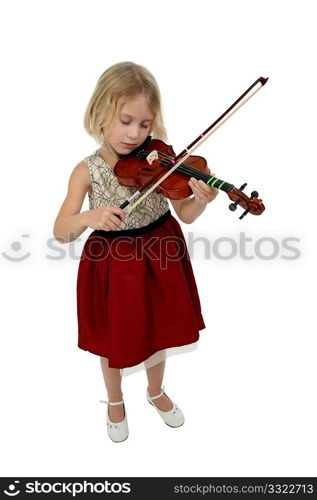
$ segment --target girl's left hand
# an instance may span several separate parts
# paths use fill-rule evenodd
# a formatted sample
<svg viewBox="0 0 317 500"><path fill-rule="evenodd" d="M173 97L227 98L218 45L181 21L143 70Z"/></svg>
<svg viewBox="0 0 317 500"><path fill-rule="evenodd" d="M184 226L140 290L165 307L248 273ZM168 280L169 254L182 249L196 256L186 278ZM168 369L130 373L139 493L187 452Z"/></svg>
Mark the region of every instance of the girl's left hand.
<svg viewBox="0 0 317 500"><path fill-rule="evenodd" d="M204 205L213 201L218 194L219 190L211 186L207 185L204 181L195 179L196 178L191 177L188 183L192 190L194 195L195 195L195 199L200 205ZM212 172L211 175L216 176Z"/></svg>

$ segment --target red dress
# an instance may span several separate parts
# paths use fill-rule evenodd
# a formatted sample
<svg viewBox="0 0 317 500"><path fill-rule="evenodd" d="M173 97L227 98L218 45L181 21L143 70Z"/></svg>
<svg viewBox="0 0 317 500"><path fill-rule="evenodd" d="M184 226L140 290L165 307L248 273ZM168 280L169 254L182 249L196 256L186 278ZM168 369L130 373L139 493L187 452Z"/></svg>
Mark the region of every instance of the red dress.
<svg viewBox="0 0 317 500"><path fill-rule="evenodd" d="M157 219L142 227L137 227L147 214L147 205L141 206L135 217L140 216L135 228L112 231L93 231L85 242L78 268L77 289L78 347L99 356L108 358L110 367L122 369L138 365L157 353L173 347L188 346L199 340L199 331L205 328L196 284L184 236L180 225L170 212L166 198L162 195L153 193L151 204L159 211L160 215ZM88 157L88 165L93 187L93 193L90 199L90 208L98 208L92 202L100 197L100 203L104 205L102 197L106 196L110 205L119 205L124 200L117 199L121 189L113 172L105 163L97 150L94 155ZM113 186L112 190L105 192L105 186ZM116 197L111 199L113 193Z"/></svg>
<svg viewBox="0 0 317 500"><path fill-rule="evenodd" d="M179 224L169 211L147 227L151 229L140 233L139 229L124 231L92 231L84 246L78 270L77 291L78 320L79 334L78 347L109 359L109 366L115 368L123 368L137 365L158 351L172 347L190 344L197 341L199 337L199 331L205 328L196 284L184 237Z"/></svg>

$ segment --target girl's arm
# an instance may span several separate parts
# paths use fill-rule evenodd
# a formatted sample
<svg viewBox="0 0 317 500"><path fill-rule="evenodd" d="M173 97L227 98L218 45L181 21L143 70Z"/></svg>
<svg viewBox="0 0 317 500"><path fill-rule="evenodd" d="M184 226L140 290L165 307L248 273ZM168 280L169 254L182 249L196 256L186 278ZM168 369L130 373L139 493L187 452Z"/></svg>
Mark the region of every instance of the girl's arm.
<svg viewBox="0 0 317 500"><path fill-rule="evenodd" d="M204 211L207 204L214 200L217 195L219 191L216 188L209 186L201 180L198 180L194 178L191 178L188 183L192 190L194 195L193 197L188 197L182 200L170 200L175 211L180 220L185 223L190 224L194 222ZM216 174L211 173L212 176Z"/></svg>
<svg viewBox="0 0 317 500"><path fill-rule="evenodd" d="M54 237L61 243L65 243L75 239L86 230L88 226L85 223L85 215L88 211L80 213L85 196L90 186L90 181L89 174L86 163L81 161L74 169L70 177L68 187L68 192L55 221L53 231Z"/></svg>

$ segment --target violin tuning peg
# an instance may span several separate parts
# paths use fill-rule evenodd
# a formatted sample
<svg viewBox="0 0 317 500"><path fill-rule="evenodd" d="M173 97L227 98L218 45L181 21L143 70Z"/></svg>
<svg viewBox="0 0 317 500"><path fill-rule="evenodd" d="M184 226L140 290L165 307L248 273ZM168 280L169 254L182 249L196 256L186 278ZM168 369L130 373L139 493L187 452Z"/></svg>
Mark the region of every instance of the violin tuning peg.
<svg viewBox="0 0 317 500"><path fill-rule="evenodd" d="M258 198L259 194L257 191L252 191L251 195L251 199L254 198Z"/></svg>
<svg viewBox="0 0 317 500"><path fill-rule="evenodd" d="M239 190L242 191L247 185L247 183L244 183L240 188Z"/></svg>
<svg viewBox="0 0 317 500"><path fill-rule="evenodd" d="M238 202L233 202L235 203L231 203L229 206L229 208L231 211L235 211L237 208L237 206Z"/></svg>
<svg viewBox="0 0 317 500"><path fill-rule="evenodd" d="M240 220L248 214L250 210L248 209L246 210L245 210L239 218Z"/></svg>

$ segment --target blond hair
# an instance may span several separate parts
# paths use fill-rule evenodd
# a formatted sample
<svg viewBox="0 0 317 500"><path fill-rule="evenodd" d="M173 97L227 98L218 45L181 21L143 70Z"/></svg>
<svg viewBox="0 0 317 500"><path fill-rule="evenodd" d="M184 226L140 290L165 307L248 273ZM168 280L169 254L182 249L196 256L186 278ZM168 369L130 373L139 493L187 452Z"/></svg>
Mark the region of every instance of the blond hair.
<svg viewBox="0 0 317 500"><path fill-rule="evenodd" d="M115 153L107 142L103 129L108 130L117 113L123 105L123 101L119 107L118 102L122 98L126 101L142 93L144 94L149 106L154 114L154 118L152 124L150 134L153 138L166 141L167 135L163 120L161 98L159 87L153 75L143 66L130 62L122 62L113 65L106 70L100 77L86 109L84 117L84 126L89 135L93 136L98 143L102 145L107 145L115 155Z"/></svg>

